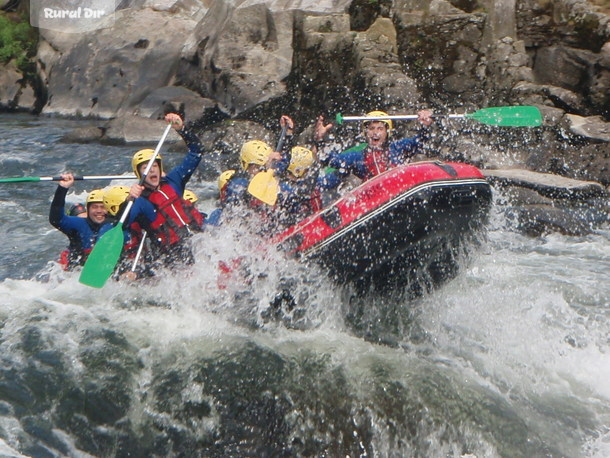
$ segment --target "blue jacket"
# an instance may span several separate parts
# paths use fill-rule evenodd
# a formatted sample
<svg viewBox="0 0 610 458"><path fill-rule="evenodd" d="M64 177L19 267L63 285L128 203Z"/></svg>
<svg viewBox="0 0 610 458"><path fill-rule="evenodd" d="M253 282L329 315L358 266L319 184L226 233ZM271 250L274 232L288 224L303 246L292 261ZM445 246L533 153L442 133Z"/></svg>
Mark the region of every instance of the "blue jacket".
<svg viewBox="0 0 610 458"><path fill-rule="evenodd" d="M250 177L246 172L238 171L227 182L223 191L223 197L220 203L222 207L234 204L247 203L249 196L247 189L250 181Z"/></svg>
<svg viewBox="0 0 610 458"><path fill-rule="evenodd" d="M102 235L113 227L112 222L106 222L99 224L92 221L89 217L83 218L76 216L69 216L65 214L65 199L68 189L58 185L51 206L49 216L49 220L52 225L68 236L69 242L69 258L71 266L77 264L84 264L87 255L92 249L97 241Z"/></svg>
<svg viewBox="0 0 610 458"><path fill-rule="evenodd" d="M405 138L391 142L382 150L374 151L368 148L367 143L363 143L348 149L338 154L331 154L327 162L330 168L335 169L322 176L322 189L331 189L339 185L344 177L352 174L361 179L366 180L388 169L406 163L419 152L421 146L427 139L427 134L425 130L424 132L413 137ZM373 155L378 158L380 163L376 165Z"/></svg>

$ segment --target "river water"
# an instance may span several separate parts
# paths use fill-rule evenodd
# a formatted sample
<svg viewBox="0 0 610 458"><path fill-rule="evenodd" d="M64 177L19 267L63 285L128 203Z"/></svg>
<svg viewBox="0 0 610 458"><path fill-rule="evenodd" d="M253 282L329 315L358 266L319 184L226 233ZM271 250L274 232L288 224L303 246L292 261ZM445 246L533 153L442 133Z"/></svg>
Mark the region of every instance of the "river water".
<svg viewBox="0 0 610 458"><path fill-rule="evenodd" d="M486 239L462 265L459 275L439 289L416 299L395 295L358 302L315 267L275 257L254 260L248 285L217 289L217 262L252 250L241 229L230 227L205 233L194 240L198 260L191 270L170 272L154 283L135 285L110 281L100 290L80 285L75 273L64 273L52 262L66 245L66 238L48 224L48 211L55 183L0 183L0 456L49 456L241 456L610 457L610 230L606 225L583 237L552 235L531 239L518 234L505 219L500 198L494 207ZM3 177L56 175L67 169L83 175L128 174L132 148L59 143L62 133L85 122L0 114L0 162ZM279 285L288 286L299 304L292 314L275 319L262 318ZM204 211L214 205L214 185L195 174L192 186ZM70 202L83 201L87 191L108 182L79 182L68 198ZM182 155L164 152L168 167Z"/></svg>

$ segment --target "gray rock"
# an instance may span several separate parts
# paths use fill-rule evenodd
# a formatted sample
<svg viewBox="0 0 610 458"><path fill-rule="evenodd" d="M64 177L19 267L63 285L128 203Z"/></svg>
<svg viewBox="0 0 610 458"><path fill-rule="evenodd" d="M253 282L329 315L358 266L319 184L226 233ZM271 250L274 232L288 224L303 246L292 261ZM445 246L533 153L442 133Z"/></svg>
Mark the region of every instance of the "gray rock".
<svg viewBox="0 0 610 458"><path fill-rule="evenodd" d="M61 137L60 141L67 143L81 143L85 144L88 143L99 142L102 138L106 129L104 127L92 126L88 126L86 127L82 127L71 130Z"/></svg>
<svg viewBox="0 0 610 458"><path fill-rule="evenodd" d="M607 41L602 47L600 51L600 56L599 65L605 68L606 69L610 69L610 41Z"/></svg>
<svg viewBox="0 0 610 458"><path fill-rule="evenodd" d="M553 132L547 130L541 138L539 147L531 150L531 154L524 163L528 169L543 172L549 172L578 180L593 181L606 185L610 184L610 142L598 142L582 145L583 140L558 142ZM569 139L569 133L565 132L564 137Z"/></svg>
<svg viewBox="0 0 610 458"><path fill-rule="evenodd" d="M481 43L485 22L485 14L467 14L459 10L454 10L449 14L434 14L421 4L421 10L396 6L395 21L398 33L397 39L400 57L402 57L403 65L418 84L421 91L433 94L444 94L451 103L456 105L468 100L478 98L483 91L487 69L484 61L485 53Z"/></svg>
<svg viewBox="0 0 610 458"><path fill-rule="evenodd" d="M592 68L597 62L598 58L591 51L575 49L564 46L550 46L538 50L533 68L537 82L554 86L563 87L574 91L578 91L582 89L582 81L585 81Z"/></svg>
<svg viewBox="0 0 610 458"><path fill-rule="evenodd" d="M134 110L132 114L141 117L156 119L161 119L169 111L177 111L181 107L184 112L184 116L186 120L196 120L202 117L206 108L213 108L215 104L213 100L204 98L192 90L183 87L175 86L168 86L153 90Z"/></svg>
<svg viewBox="0 0 610 458"><path fill-rule="evenodd" d="M542 94L546 95L556 106L562 107L566 110L574 112L582 112L586 109L583 96L573 91L559 87L547 85L542 85L541 90Z"/></svg>
<svg viewBox="0 0 610 458"><path fill-rule="evenodd" d="M14 109L16 106L19 92L21 88L20 82L22 77L21 73L16 68L13 60L7 64L0 66L0 108L9 109Z"/></svg>
<svg viewBox="0 0 610 458"><path fill-rule="evenodd" d="M544 125L549 126L557 126L562 120L565 114L565 110L558 108L546 106L539 106L543 117L543 121Z"/></svg>
<svg viewBox="0 0 610 458"><path fill-rule="evenodd" d="M610 185L610 143L597 143L583 146L573 158L570 168L576 176L586 180L596 180L605 185Z"/></svg>
<svg viewBox="0 0 610 458"><path fill-rule="evenodd" d="M500 185L512 185L532 189L544 196L551 198L555 198L570 199L575 198L582 199L604 195L605 189L601 184L594 182L577 180L547 173L540 173L522 169L508 169L504 170L494 169L486 169L482 172L492 183L496 183Z"/></svg>
<svg viewBox="0 0 610 458"><path fill-rule="evenodd" d="M553 199L543 196L537 192L535 190L518 186L507 186L504 192L506 196L510 201L512 205L516 205L520 206L525 205L553 205Z"/></svg>
<svg viewBox="0 0 610 458"><path fill-rule="evenodd" d="M184 46L184 39L194 27L194 21L147 9L137 11L131 10L121 10L116 13L115 27L78 35L79 40L62 53L58 52L54 55L47 49L46 73L48 78L49 100L42 113L72 116L90 116L108 118L132 111L153 89L166 86L173 76ZM159 33L160 29L168 32Z"/></svg>
<svg viewBox="0 0 610 458"><path fill-rule="evenodd" d="M113 119L108 124L104 134L101 139L102 143L109 144L157 144L167 125L166 121L127 115ZM166 138L166 143L176 143L182 141L180 136L172 129Z"/></svg>
<svg viewBox="0 0 610 458"><path fill-rule="evenodd" d="M26 111L32 113L36 111L37 107L38 100L34 90L29 84L24 87L20 88L17 96L16 107L17 111Z"/></svg>
<svg viewBox="0 0 610 458"><path fill-rule="evenodd" d="M489 45L505 37L517 38L516 21L516 0L496 0L488 3L489 13L485 29L484 44Z"/></svg>
<svg viewBox="0 0 610 458"><path fill-rule="evenodd" d="M585 117L572 114L566 114L566 118L570 131L575 134L590 139L605 142L610 142L610 123L604 121L601 116Z"/></svg>
<svg viewBox="0 0 610 458"><path fill-rule="evenodd" d="M403 72L398 59L397 52L396 31L391 20L387 18L378 18L369 29L358 34L355 38L356 67L357 77L363 84L377 103L384 107L390 106L394 109L408 108L416 106L420 96L416 83Z"/></svg>
<svg viewBox="0 0 610 458"><path fill-rule="evenodd" d="M263 3L234 8L219 3L213 10L213 14L208 15L199 27L203 34L198 37L200 44L197 52L199 88L200 92L216 100L225 111L232 114L240 113L272 98L283 95L287 89L283 81L290 73L292 61L292 37L293 11L273 11Z"/></svg>
<svg viewBox="0 0 610 458"><path fill-rule="evenodd" d="M508 218L515 221L517 229L526 234L535 237L554 232L572 236L581 236L590 233L592 229L591 224L582 217L570 209L560 208L551 205L535 204L511 208L507 213Z"/></svg>

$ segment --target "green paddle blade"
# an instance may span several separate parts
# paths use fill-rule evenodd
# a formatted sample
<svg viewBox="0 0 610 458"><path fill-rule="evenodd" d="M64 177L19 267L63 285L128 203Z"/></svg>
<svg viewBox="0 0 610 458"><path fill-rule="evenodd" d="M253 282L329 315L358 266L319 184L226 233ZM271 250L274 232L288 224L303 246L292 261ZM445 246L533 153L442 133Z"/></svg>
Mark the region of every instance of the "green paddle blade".
<svg viewBox="0 0 610 458"><path fill-rule="evenodd" d="M279 184L277 180L274 176L273 170L267 170L269 171L260 172L253 177L250 182L247 190L251 195L265 203L272 206L276 203L279 190Z"/></svg>
<svg viewBox="0 0 610 458"><path fill-rule="evenodd" d="M122 224L119 224L107 232L98 240L87 259L79 278L80 283L97 288L101 288L112 274L123 249L124 240Z"/></svg>
<svg viewBox="0 0 610 458"><path fill-rule="evenodd" d="M536 127L542 125L542 117L539 109L534 106L508 106L504 107L495 107L480 109L473 113L464 115L469 118L485 124L499 126L526 127Z"/></svg>
<svg viewBox="0 0 610 458"><path fill-rule="evenodd" d="M8 178L0 179L0 183L24 182L36 182L41 181L40 177L18 177L14 178Z"/></svg>

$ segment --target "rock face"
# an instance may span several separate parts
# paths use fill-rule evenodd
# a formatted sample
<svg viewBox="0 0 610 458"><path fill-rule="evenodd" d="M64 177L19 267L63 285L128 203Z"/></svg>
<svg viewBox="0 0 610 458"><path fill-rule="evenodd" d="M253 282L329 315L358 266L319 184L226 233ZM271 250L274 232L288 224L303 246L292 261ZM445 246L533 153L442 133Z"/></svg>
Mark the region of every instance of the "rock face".
<svg viewBox="0 0 610 458"><path fill-rule="evenodd" d="M76 42L66 43L66 34L42 32L55 52L46 50L41 58L41 64L45 70L49 97L42 113L49 114L109 118L131 112L155 89L167 86L175 75L184 45L183 40L175 40L176 36L186 35L196 24L193 20L146 8L141 10L123 10L116 12L115 27L79 34ZM159 30L172 31L161 35Z"/></svg>
<svg viewBox="0 0 610 458"><path fill-rule="evenodd" d="M9 109L14 108L17 103L20 89L20 80L23 78L21 74L14 65L14 60L4 65L0 66L0 108Z"/></svg>
<svg viewBox="0 0 610 458"><path fill-rule="evenodd" d="M181 86L208 100L205 107L216 106L228 116L240 116L290 104L290 108L306 109L367 108L374 104L390 109L410 109L423 105L451 106L526 103L556 107L576 115L609 117L610 51L608 17L593 10L585 1L567 0L540 2L535 0L449 1L400 0L392 3L382 1L375 4L361 0L316 2L303 0L229 2L192 0L165 2L125 1L115 14L113 27L82 34L59 33L42 30L38 59L49 97L42 111L49 114L111 118L119 115L157 112L150 107L142 111L141 104L153 92L169 86Z"/></svg>

